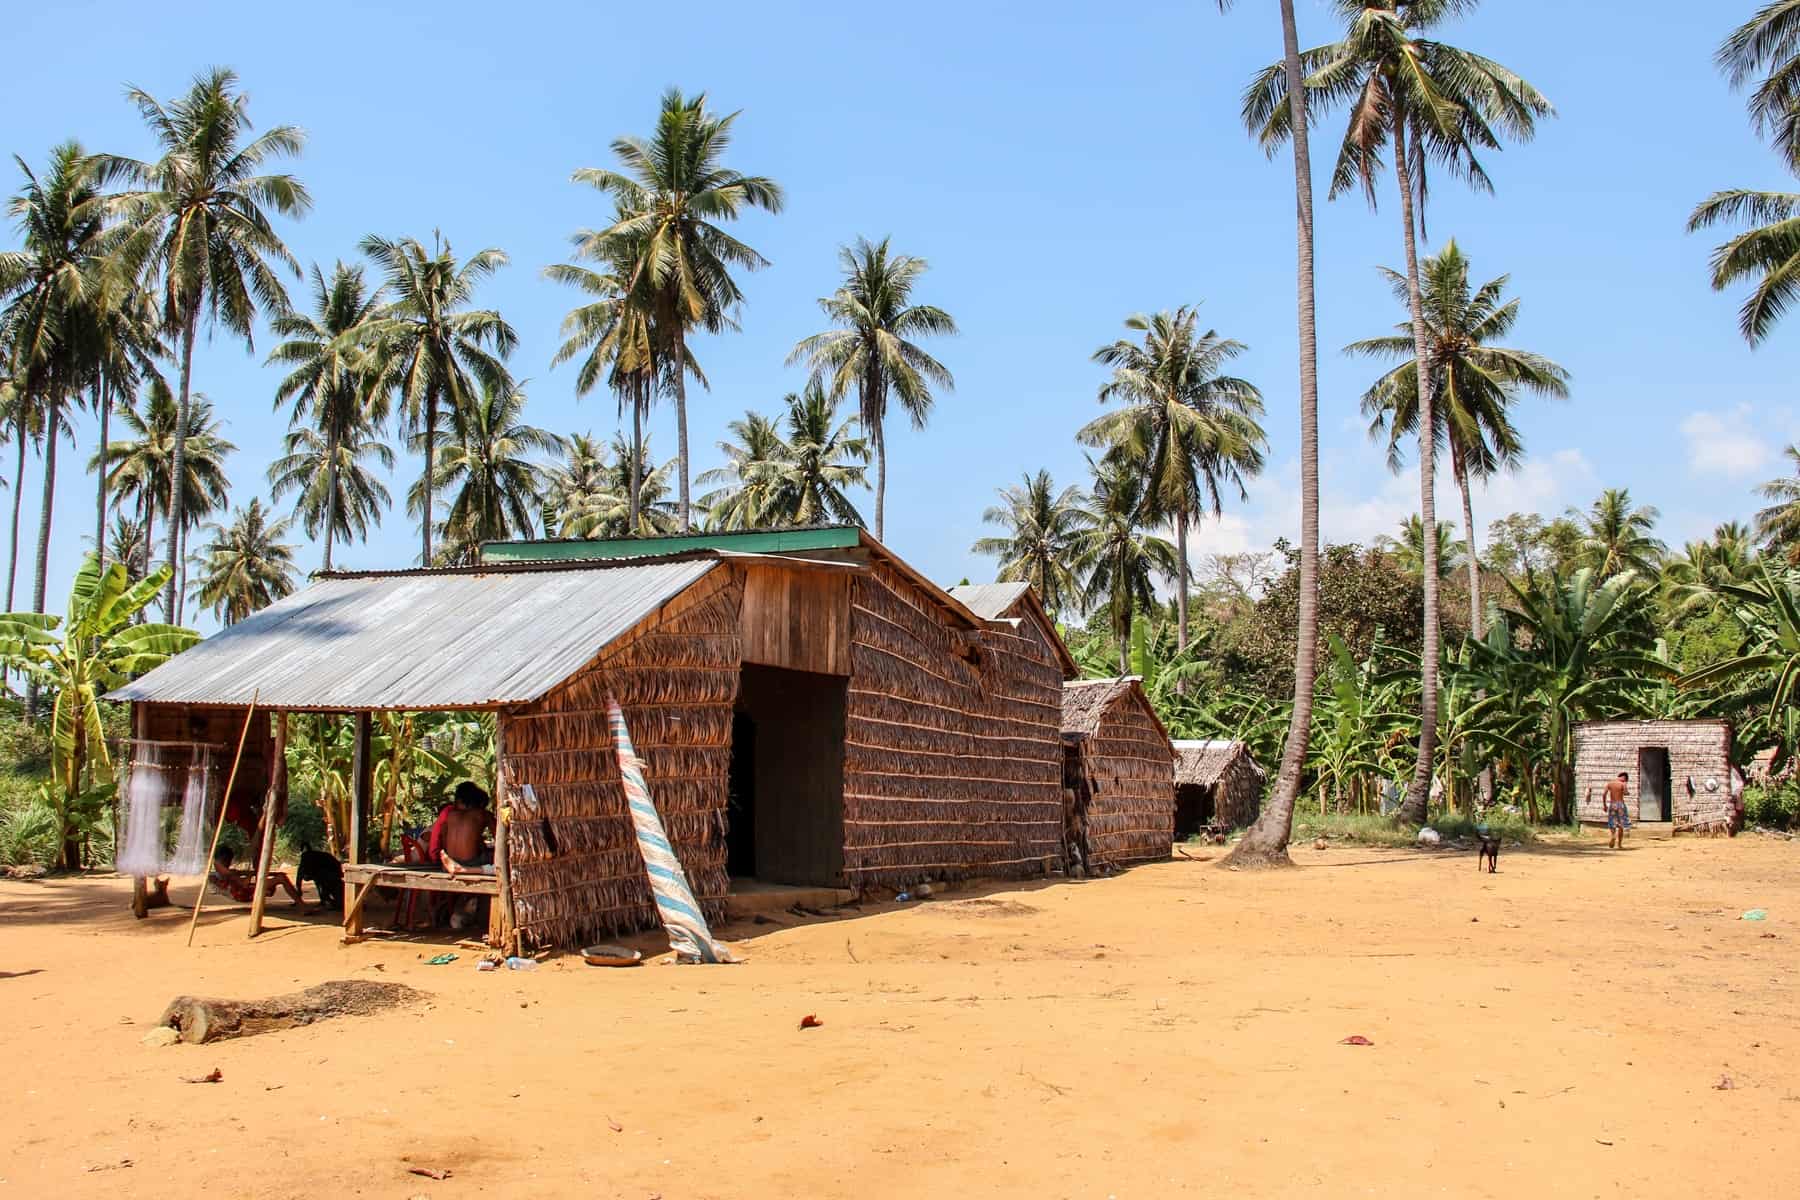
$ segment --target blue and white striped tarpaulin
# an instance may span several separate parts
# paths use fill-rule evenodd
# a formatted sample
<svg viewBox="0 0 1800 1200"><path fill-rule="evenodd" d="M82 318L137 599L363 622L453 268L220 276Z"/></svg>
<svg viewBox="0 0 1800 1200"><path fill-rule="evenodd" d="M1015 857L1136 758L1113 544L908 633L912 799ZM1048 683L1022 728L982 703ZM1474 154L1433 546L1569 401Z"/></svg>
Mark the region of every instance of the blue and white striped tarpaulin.
<svg viewBox="0 0 1800 1200"><path fill-rule="evenodd" d="M693 963L729 963L738 961L728 948L714 939L652 801L641 761L635 752L620 704L610 694L607 699L607 712L624 790L655 903L679 961Z"/></svg>

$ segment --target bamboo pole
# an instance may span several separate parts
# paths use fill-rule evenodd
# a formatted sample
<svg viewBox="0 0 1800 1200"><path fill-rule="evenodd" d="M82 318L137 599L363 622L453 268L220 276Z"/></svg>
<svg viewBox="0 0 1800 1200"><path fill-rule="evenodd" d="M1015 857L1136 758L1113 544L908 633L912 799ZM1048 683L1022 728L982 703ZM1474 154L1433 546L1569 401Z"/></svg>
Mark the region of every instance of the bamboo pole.
<svg viewBox="0 0 1800 1200"><path fill-rule="evenodd" d="M248 708L226 787L221 797L220 810L206 860L203 866L203 873L187 937L187 946L191 946L200 913L205 900L208 875L217 850L243 750L260 695L260 689L256 689Z"/></svg>
<svg viewBox="0 0 1800 1200"><path fill-rule="evenodd" d="M287 713L283 711L277 714L269 785L263 808L262 832L248 937L253 938L261 932L266 899L268 877L273 848L276 804L286 791L286 771Z"/></svg>

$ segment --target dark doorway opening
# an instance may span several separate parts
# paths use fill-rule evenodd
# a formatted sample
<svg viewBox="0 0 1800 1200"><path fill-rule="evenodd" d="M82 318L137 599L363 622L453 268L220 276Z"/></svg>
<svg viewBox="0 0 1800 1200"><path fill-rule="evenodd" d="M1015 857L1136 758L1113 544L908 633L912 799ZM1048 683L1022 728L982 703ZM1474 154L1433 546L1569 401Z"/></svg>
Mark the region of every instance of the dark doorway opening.
<svg viewBox="0 0 1800 1200"><path fill-rule="evenodd" d="M1213 787L1208 785L1184 784L1176 787L1175 837L1178 841L1202 833L1212 821L1215 813Z"/></svg>
<svg viewBox="0 0 1800 1200"><path fill-rule="evenodd" d="M727 865L730 876L801 886L838 886L843 877L843 782L846 682L845 677L748 664L743 667L733 726L727 830Z"/></svg>
<svg viewBox="0 0 1800 1200"><path fill-rule="evenodd" d="M1639 821L1667 822L1672 819L1672 783L1670 757L1667 748L1657 747L1640 748L1638 755L1638 769Z"/></svg>

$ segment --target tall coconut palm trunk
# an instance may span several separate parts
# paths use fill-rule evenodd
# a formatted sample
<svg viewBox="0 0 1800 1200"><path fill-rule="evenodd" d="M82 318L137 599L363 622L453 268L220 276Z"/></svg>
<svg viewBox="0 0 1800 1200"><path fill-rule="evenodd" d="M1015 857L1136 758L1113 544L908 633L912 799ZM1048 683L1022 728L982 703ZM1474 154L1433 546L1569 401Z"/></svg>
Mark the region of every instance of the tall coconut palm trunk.
<svg viewBox="0 0 1800 1200"><path fill-rule="evenodd" d="M643 474L643 441L642 422L645 405L644 391L645 385L641 380L634 384L631 401L632 413L632 436L627 478L628 504L628 533L635 536L640 530L641 486Z"/></svg>
<svg viewBox="0 0 1800 1200"><path fill-rule="evenodd" d="M875 541L884 541L884 517L887 474L887 460L884 429L878 422L874 428L873 438L877 457L877 472L875 508Z"/></svg>
<svg viewBox="0 0 1800 1200"><path fill-rule="evenodd" d="M334 536L339 517L338 505L339 495L339 458L341 451L341 442L334 427L328 438L329 458L327 468L328 493L322 557L322 571L327 574L332 571L332 556Z"/></svg>
<svg viewBox="0 0 1800 1200"><path fill-rule="evenodd" d="M42 614L45 610L49 550L53 515L57 441L60 419L60 408L54 403L47 406L45 429L43 488L33 592L33 613ZM33 680L27 684L26 708L28 716L35 720L38 712L38 686Z"/></svg>
<svg viewBox="0 0 1800 1200"><path fill-rule="evenodd" d="M106 565L106 526L108 511L107 473L105 467L105 453L109 440L110 394L103 384L96 384L94 391L94 399L99 418L98 447L100 465L96 472L97 480L97 507L95 533L95 551L99 565L103 572Z"/></svg>
<svg viewBox="0 0 1800 1200"><path fill-rule="evenodd" d="M1484 617L1480 580L1480 571L1473 520L1471 485L1465 456L1455 439L1451 439L1452 469L1460 494L1465 535L1470 595L1470 636L1479 642L1484 636ZM1478 780L1480 802L1484 805L1492 803L1494 792L1494 768L1492 762L1484 762ZM1486 699L1486 690L1477 690L1477 700Z"/></svg>
<svg viewBox="0 0 1800 1200"><path fill-rule="evenodd" d="M1301 493L1300 565L1293 709L1282 757L1272 793L1259 816L1222 865L1234 867L1289 865L1287 850L1308 747L1317 673L1319 508L1317 351L1315 310L1313 190L1305 92L1293 0L1280 0L1286 83L1295 174L1297 319L1299 350Z"/></svg>
<svg viewBox="0 0 1800 1200"><path fill-rule="evenodd" d="M423 542L421 566L428 569L432 564L433 495L435 484L435 453L437 410L437 396L434 388L427 398L424 429L424 452L425 462L423 482L421 486L422 526L422 536Z"/></svg>
<svg viewBox="0 0 1800 1200"><path fill-rule="evenodd" d="M690 508L690 473L689 444L686 399L686 367L685 332L678 320L674 323L673 342L675 368L674 377L674 393L677 421L677 447L679 482L678 518L680 531L685 534L691 531Z"/></svg>
<svg viewBox="0 0 1800 1200"><path fill-rule="evenodd" d="M1396 819L1401 823L1421 823L1426 819L1437 744L1438 682L1440 649L1438 540L1435 501L1435 385L1424 318L1418 262L1411 154L1404 118L1397 113L1394 122L1394 157L1403 226L1408 302L1417 368L1419 455L1423 612L1420 715L1421 726L1413 777Z"/></svg>
<svg viewBox="0 0 1800 1200"><path fill-rule="evenodd" d="M19 546L19 531L28 434L23 398L21 398L19 414L16 421L17 462L13 484L14 503L12 507L8 578L6 590L6 611L13 611ZM0 682L8 677L5 673L0 675Z"/></svg>
<svg viewBox="0 0 1800 1200"><path fill-rule="evenodd" d="M1189 575L1188 562L1188 515L1184 507L1175 513L1176 550L1177 558L1176 606L1177 612L1177 653L1185 652L1188 645L1189 607L1188 586Z"/></svg>
<svg viewBox="0 0 1800 1200"><path fill-rule="evenodd" d="M178 580L180 559L180 534L184 518L182 486L186 468L186 437L190 419L192 359L199 315L197 306L187 317L182 330L182 350L177 417L170 460L170 492L168 506L167 561L172 571L165 592L165 614L171 624L180 624Z"/></svg>

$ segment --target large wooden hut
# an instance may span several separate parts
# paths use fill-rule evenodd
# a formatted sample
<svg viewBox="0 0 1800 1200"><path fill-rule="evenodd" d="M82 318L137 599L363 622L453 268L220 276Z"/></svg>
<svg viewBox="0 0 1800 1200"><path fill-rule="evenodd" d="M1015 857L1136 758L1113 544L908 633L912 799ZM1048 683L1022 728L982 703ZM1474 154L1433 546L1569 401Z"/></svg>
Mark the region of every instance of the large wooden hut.
<svg viewBox="0 0 1800 1200"><path fill-rule="evenodd" d="M1174 749L1137 676L1064 683L1062 729L1066 799L1065 832L1071 864L1090 870L1116 868L1169 857L1174 833Z"/></svg>
<svg viewBox="0 0 1800 1200"><path fill-rule="evenodd" d="M494 712L503 836L496 847L503 904L528 941L565 944L654 925L656 917L625 802L604 708L609 694L619 701L669 837L704 908L719 917L733 875L785 884L894 889L927 879L1041 874L1061 860L1060 658L1031 633L981 618L855 528L605 542L508 543L489 547L479 568L332 575L209 639L113 695L134 704L147 728L190 725L212 740L238 727L253 696L263 712L354 712L365 745L371 712L460 709ZM366 768L357 774L357 828L369 814Z"/></svg>
<svg viewBox="0 0 1800 1200"><path fill-rule="evenodd" d="M1176 837L1185 838L1219 828L1239 828L1251 824L1258 815L1266 776L1245 742L1232 740L1182 740L1174 742L1178 757L1175 772L1176 796Z"/></svg>

